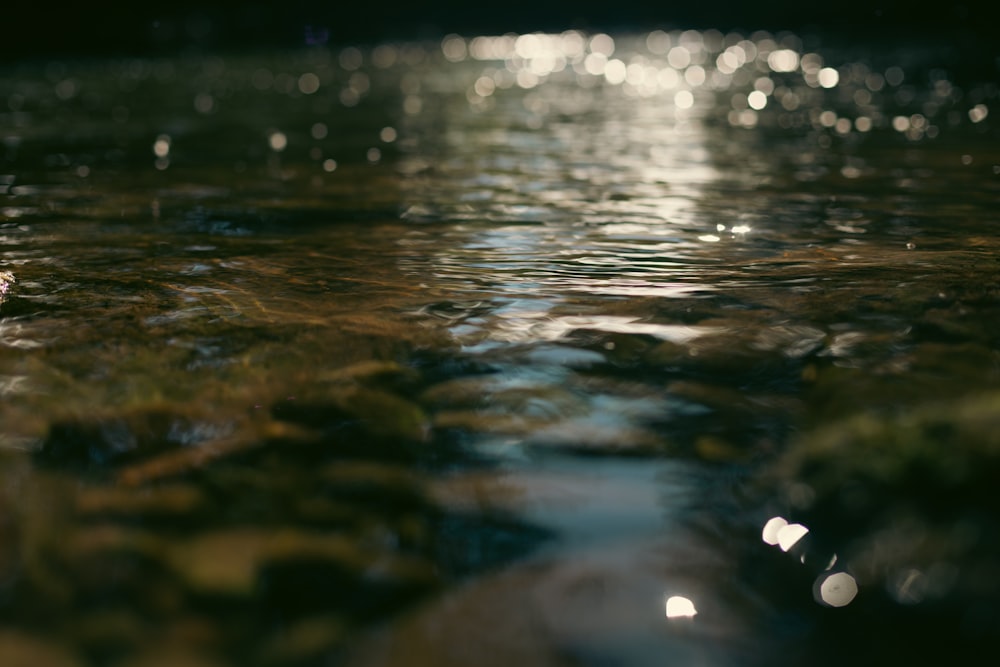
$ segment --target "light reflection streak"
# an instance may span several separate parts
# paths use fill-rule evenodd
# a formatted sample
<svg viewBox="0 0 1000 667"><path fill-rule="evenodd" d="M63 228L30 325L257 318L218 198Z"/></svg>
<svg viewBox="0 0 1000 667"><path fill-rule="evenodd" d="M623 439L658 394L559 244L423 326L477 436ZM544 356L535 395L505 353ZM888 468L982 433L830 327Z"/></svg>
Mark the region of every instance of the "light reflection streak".
<svg viewBox="0 0 1000 667"><path fill-rule="evenodd" d="M478 345L484 340L517 343L557 341L578 330L587 330L636 335L646 335L679 344L688 343L702 336L719 333L717 328L648 323L632 317L600 315L557 315L544 306L556 306L539 300L512 303L509 307L494 310L492 317L483 320L480 326L470 326L467 322L463 331L453 331L460 341Z"/></svg>
<svg viewBox="0 0 1000 667"><path fill-rule="evenodd" d="M424 126L444 127L436 154L410 153L411 162L434 166L433 176L413 180L404 220L462 222L460 251L434 257L433 272L438 278L465 285L480 298L491 292L535 297L548 305L538 313L501 312L489 323L461 326L481 337L491 326L504 340L549 340L569 333L561 308L567 295L584 294L617 297L677 297L706 291L697 274L699 259L754 245L754 236L767 237L767 227L729 220L705 222L703 212L717 184L727 177L708 148L710 127L718 119L739 130L782 128L810 134L821 148L833 141L893 130L914 141L937 137L940 113L946 108L975 124L984 122L989 110L977 97L959 108L944 73L933 76L933 97L919 108L907 108L900 95L914 95L901 66L877 71L863 63L843 62L806 48L794 34L721 34L714 31L656 31L634 37L569 30L564 32L444 37L438 55L446 69L431 79L407 73L400 83L404 120L395 129L402 144ZM347 80L344 103L357 104L375 84L369 78L376 55L350 48L340 51L339 63ZM604 328L668 337L659 323L633 321L611 325ZM864 177L867 165L849 162L836 167L845 179ZM407 61L408 45L380 52L382 61ZM795 178L816 178L808 152ZM510 122L502 127L483 121L483 113L500 113ZM365 155L372 164L382 161L380 149L372 146ZM840 225L837 230L857 236L859 225ZM890 93L895 115L885 113Z"/></svg>
<svg viewBox="0 0 1000 667"><path fill-rule="evenodd" d="M421 159L437 166L436 178L415 190L403 216L411 220L444 219L464 223L453 231L464 237L460 252L434 258L434 270L439 279L483 285L504 294L533 295L542 303L553 293L561 296L540 312L502 311L480 324L461 323L458 338L476 346L486 339L524 342L554 340L583 325L607 332L637 333L669 340L679 335L672 325L595 314L590 322L570 322L559 311L567 293L618 297L678 297L706 291L688 261L701 251L698 207L706 189L720 179L707 148L702 120L711 103L693 92L707 87L711 61L701 32L662 34L672 47L658 55L641 52L631 40L617 41L607 34L567 33L481 36L464 41L468 62L460 61L461 45L455 35L442 42L442 56L457 67L455 80L438 80L436 94L461 94L469 104L435 104L434 113L443 115L445 153ZM475 121L477 113L507 113L513 123L505 129ZM578 119L584 117L594 131L580 134ZM668 105L656 96L668 88ZM467 71L468 81L456 76Z"/></svg>

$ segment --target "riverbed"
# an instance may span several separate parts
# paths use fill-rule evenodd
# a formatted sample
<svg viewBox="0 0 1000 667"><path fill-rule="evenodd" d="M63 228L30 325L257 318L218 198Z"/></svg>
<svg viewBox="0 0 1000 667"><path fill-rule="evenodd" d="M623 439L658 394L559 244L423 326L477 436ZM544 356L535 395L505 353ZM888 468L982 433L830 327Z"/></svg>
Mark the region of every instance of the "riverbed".
<svg viewBox="0 0 1000 667"><path fill-rule="evenodd" d="M954 62L946 48L838 46L791 34L679 31L613 35L572 31L298 50L14 64L0 73L0 663L14 665L567 665L928 664L984 651L998 630L1000 508L992 491L1000 463L1000 309L998 88L987 63Z"/></svg>

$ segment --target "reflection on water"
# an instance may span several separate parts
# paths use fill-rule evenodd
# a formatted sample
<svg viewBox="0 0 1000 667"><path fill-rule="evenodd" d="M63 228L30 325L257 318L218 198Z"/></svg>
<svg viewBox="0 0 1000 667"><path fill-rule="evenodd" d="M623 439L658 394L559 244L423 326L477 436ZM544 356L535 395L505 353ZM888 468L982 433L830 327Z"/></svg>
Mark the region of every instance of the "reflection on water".
<svg viewBox="0 0 1000 667"><path fill-rule="evenodd" d="M681 618L692 618L698 613L692 601L682 596L671 596L666 599L666 615L668 619Z"/></svg>
<svg viewBox="0 0 1000 667"><path fill-rule="evenodd" d="M800 524L788 524L778 531L777 536L777 542L782 551L788 552L802 540L809 531L806 527Z"/></svg>
<svg viewBox="0 0 1000 667"><path fill-rule="evenodd" d="M978 646L995 634L995 500L998 363L995 223L1000 165L995 123L998 87L969 80L930 50L846 51L788 34L682 31L613 35L566 31L280 53L21 65L0 72L0 506L0 625L0 658L43 649L42 636L62 644L51 664L142 664L166 645L182 652L184 664L552 664L773 663L777 656L837 665L861 646L875 659L934 655L906 643L920 627Z"/></svg>
<svg viewBox="0 0 1000 667"><path fill-rule="evenodd" d="M821 551L821 548L807 539L810 531L806 526L796 523L790 523L782 517L772 517L765 523L762 534L763 541L772 546L778 546L781 550L795 557L813 573L821 569L813 584L814 600L821 605L829 607L843 607L851 603L858 594L858 585L855 577L847 572L832 569L838 564L837 554L830 555Z"/></svg>
<svg viewBox="0 0 1000 667"><path fill-rule="evenodd" d="M815 594L816 601L831 607L843 607L851 603L858 593L858 587L855 578L845 572L836 572L828 575L822 575L817 581L817 590Z"/></svg>

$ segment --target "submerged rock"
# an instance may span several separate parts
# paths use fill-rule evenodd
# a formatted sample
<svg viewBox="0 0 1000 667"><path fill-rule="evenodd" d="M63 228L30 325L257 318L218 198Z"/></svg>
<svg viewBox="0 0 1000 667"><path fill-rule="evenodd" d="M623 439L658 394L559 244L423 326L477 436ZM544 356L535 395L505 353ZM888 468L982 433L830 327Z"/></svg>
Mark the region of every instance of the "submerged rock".
<svg viewBox="0 0 1000 667"><path fill-rule="evenodd" d="M378 545L365 542L347 534L292 529L234 528L210 533L170 546L169 559L172 568L196 595L240 599L261 596L277 607L301 610L332 608L355 613L369 613L372 608L383 606L387 600L428 591L439 582L433 563L416 556L398 552L390 545Z"/></svg>
<svg viewBox="0 0 1000 667"><path fill-rule="evenodd" d="M970 342L959 343L917 342L907 341L897 335L883 337L881 341L859 335L860 345L848 345L848 350L834 350L835 345L826 350L832 363L820 360L806 367L803 372L803 379L808 388L807 404L811 422L821 424L849 419L860 412L879 411L889 415L898 410L900 405L913 405L925 402L931 397L964 397L973 392L989 392L1000 383L1000 352L989 346ZM866 345L876 349L865 350Z"/></svg>
<svg viewBox="0 0 1000 667"><path fill-rule="evenodd" d="M732 583L732 564L686 534L683 539L655 540L638 544L624 544L545 559L534 559L471 582L423 606L359 642L345 664L355 667L398 665L437 667L468 665L512 665L558 667L573 665L754 664L764 647L774 640L746 620L763 617L760 602ZM704 611L695 623L691 618L672 618L664 613L668 596L683 596L690 609Z"/></svg>
<svg viewBox="0 0 1000 667"><path fill-rule="evenodd" d="M353 385L331 387L326 391L306 390L303 395L292 396L274 405L272 412L276 419L322 430L330 434L342 433L346 436L359 436L386 442L400 441L412 442L425 440L428 434L429 420L420 407L404 398L382 390Z"/></svg>
<svg viewBox="0 0 1000 667"><path fill-rule="evenodd" d="M393 361L373 360L366 360L318 374L319 381L340 384L346 384L361 383L370 386L381 386L390 389L394 387L410 385L419 379L419 374L413 369Z"/></svg>
<svg viewBox="0 0 1000 667"><path fill-rule="evenodd" d="M318 475L324 489L330 494L338 498L363 502L367 509L396 510L410 511L429 507L423 481L416 472L406 467L367 462L338 461L322 468Z"/></svg>
<svg viewBox="0 0 1000 667"><path fill-rule="evenodd" d="M228 435L234 429L231 424L213 422L201 415L166 404L155 404L126 410L62 418L53 422L37 454L40 461L57 466L101 466L126 462L173 448L195 446L205 441Z"/></svg>
<svg viewBox="0 0 1000 667"><path fill-rule="evenodd" d="M985 394L912 407L894 415L867 413L834 423L799 438L778 462L775 470L781 477L809 484L818 501L835 496L848 481L865 485L874 495L868 503L857 504L857 509L864 513L882 492L933 508L955 504L964 505L966 500L987 501L991 496L982 497L982 484L995 477L1000 468L1000 394Z"/></svg>
<svg viewBox="0 0 1000 667"><path fill-rule="evenodd" d="M81 667L81 663L57 644L52 642L50 638L37 637L11 630L0 631L0 663L7 667Z"/></svg>
<svg viewBox="0 0 1000 667"><path fill-rule="evenodd" d="M863 594L878 592L901 604L934 603L954 621L1000 595L1000 544L995 537L1000 531L1000 502L994 490L1000 476L1000 393L987 393L912 406L892 414L873 412L838 421L802 435L778 458L766 477L767 483L780 485L796 520L809 527L818 542L855 576ZM994 615L993 620L980 619L964 628L976 636L1000 630Z"/></svg>
<svg viewBox="0 0 1000 667"><path fill-rule="evenodd" d="M176 517L196 513L204 507L206 500L202 491L196 486L188 484L173 484L153 488L139 489L124 487L82 487L76 497L76 509L81 516L167 517Z"/></svg>
<svg viewBox="0 0 1000 667"><path fill-rule="evenodd" d="M180 665L187 667L225 667L231 663L218 660L209 653L197 650L190 647L180 647L172 645L166 645L148 648L120 663L118 667L176 667Z"/></svg>
<svg viewBox="0 0 1000 667"><path fill-rule="evenodd" d="M797 379L804 360L820 348L824 335L823 331L810 326L786 323L782 324L764 323L749 319L748 321L736 320L707 320L701 324L711 333L683 342L663 341L645 353L644 359L647 364L662 366L696 376L723 378L729 383L765 382L772 385L779 380L793 381Z"/></svg>
<svg viewBox="0 0 1000 667"><path fill-rule="evenodd" d="M327 614L309 617L289 623L266 638L258 654L259 664L276 667L292 664L322 664L323 658L347 642L351 635L347 625L341 617Z"/></svg>

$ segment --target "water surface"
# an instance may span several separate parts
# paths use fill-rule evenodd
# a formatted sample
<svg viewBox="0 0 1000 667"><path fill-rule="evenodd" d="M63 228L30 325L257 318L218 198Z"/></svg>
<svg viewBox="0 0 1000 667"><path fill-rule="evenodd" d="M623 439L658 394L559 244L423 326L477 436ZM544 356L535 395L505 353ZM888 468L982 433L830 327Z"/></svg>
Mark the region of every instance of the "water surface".
<svg viewBox="0 0 1000 667"><path fill-rule="evenodd" d="M272 53L27 64L0 73L0 445L2 449L0 657L37 665L420 664L762 664L935 659L984 647L996 628L998 507L990 492L1000 450L996 214L1000 191L996 85L977 77L990 64L957 62L932 48L848 50L789 35L683 32L611 35L569 32Z"/></svg>

